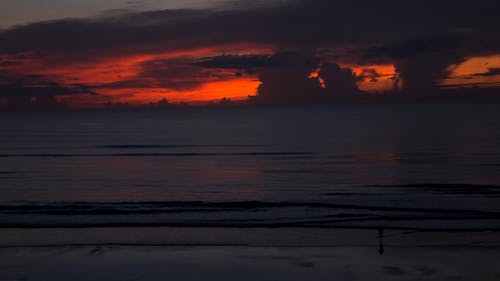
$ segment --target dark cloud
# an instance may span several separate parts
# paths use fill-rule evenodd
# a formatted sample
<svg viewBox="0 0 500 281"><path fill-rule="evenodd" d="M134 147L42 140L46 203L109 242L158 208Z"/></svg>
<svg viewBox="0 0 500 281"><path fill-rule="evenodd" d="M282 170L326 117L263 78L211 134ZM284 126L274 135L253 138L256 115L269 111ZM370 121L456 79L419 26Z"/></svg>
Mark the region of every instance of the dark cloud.
<svg viewBox="0 0 500 281"><path fill-rule="evenodd" d="M260 73L259 78L262 83L258 90L257 96L254 98L254 102L262 104L303 104L318 103L323 101L327 98L325 94L321 89L320 85L317 79L309 78L312 69L307 67L295 67L281 67L267 68Z"/></svg>
<svg viewBox="0 0 500 281"><path fill-rule="evenodd" d="M476 74L473 76L479 76L488 77L500 75L500 68L489 68L488 72Z"/></svg>
<svg viewBox="0 0 500 281"><path fill-rule="evenodd" d="M397 70L404 82L404 88L407 93L423 96L433 94L435 92L438 82L449 75L448 67L452 64L456 64L462 62L466 56L464 52L461 48L463 38L456 36L443 36L439 37L427 37L414 39L399 43L368 48L361 59L373 62L391 62L397 66Z"/></svg>
<svg viewBox="0 0 500 281"><path fill-rule="evenodd" d="M8 108L12 110L51 109L62 109L66 108L66 104L56 99L57 96L78 95L84 94L87 95L98 95L90 90L84 85L63 86L55 82L40 80L40 77L33 76L30 81L23 81L19 80L13 83L9 83L5 81L0 81L0 98L6 99Z"/></svg>
<svg viewBox="0 0 500 281"><path fill-rule="evenodd" d="M414 39L404 42L382 46L379 46L368 48L364 55L364 59L378 59L382 58L397 59L414 59L421 55L433 54L434 53L449 52L458 49L460 46L460 38L454 36L452 37L436 37L420 38Z"/></svg>
<svg viewBox="0 0 500 281"><path fill-rule="evenodd" d="M236 69L242 69L250 71L257 68L276 66L279 65L274 58L270 55L261 55L250 54L246 55L224 55L212 57L204 58L195 63L197 65L208 68Z"/></svg>
<svg viewBox="0 0 500 281"><path fill-rule="evenodd" d="M360 91L357 86L358 79L350 68L341 68L338 64L329 63L320 65L318 61L313 58L296 54L289 53L286 60L281 59L276 61L285 62L280 64L275 62L259 70L259 79L262 83L258 90L257 96L253 98L253 102L257 103L272 104L314 104L319 103L342 102L354 100ZM321 69L316 76L310 75L319 68Z"/></svg>
<svg viewBox="0 0 500 281"><path fill-rule="evenodd" d="M404 83L403 88L407 93L414 95L426 96L427 95L433 95L438 87L438 82L442 79L447 77L451 73L448 69L449 65L460 63L465 59L462 56L451 53L439 53L419 57L415 59L403 60L396 63L397 69Z"/></svg>
<svg viewBox="0 0 500 281"><path fill-rule="evenodd" d="M154 59L140 64L141 69L137 77L137 78L147 82L150 86L159 87L176 90L190 90L195 89L207 82L233 78L235 74L221 71L203 68L192 64L192 60L186 59Z"/></svg>
<svg viewBox="0 0 500 281"><path fill-rule="evenodd" d="M53 51L66 52L78 50L98 49L121 46L148 45L152 48L160 48L179 49L234 42L251 42L268 43L288 47L323 47L333 45L357 44L362 48L379 45L384 42L396 44L413 38L467 35L471 38L491 42L500 25L497 14L500 3L491 0L461 1L441 0L431 4L427 3L386 0L376 1L362 0L358 1L336 0L304 0L300 1L289 1L283 6L259 6L253 9L219 10L169 10L134 13L112 17L83 20L70 19L30 24L9 29L4 32L1 37L0 52L45 51Z"/></svg>
<svg viewBox="0 0 500 281"><path fill-rule="evenodd" d="M206 58L200 60L195 64L207 68L232 69L246 70L245 71L252 73L264 68L289 67L300 67L305 66L311 68L318 66L318 59L312 54L305 56L295 52L278 52L272 55L257 55L253 54L245 55L224 55Z"/></svg>
<svg viewBox="0 0 500 281"><path fill-rule="evenodd" d="M237 76L237 72L221 69L214 69L206 67L198 66L194 59L186 58L180 59L154 59L143 62L139 64L139 70L137 74L132 77L115 82L95 85L90 86L95 89L102 88L113 88L117 89L124 88L162 88L175 91L184 91L197 89L205 83L225 80L233 78Z"/></svg>
<svg viewBox="0 0 500 281"><path fill-rule="evenodd" d="M318 75L323 79L325 88L330 95L337 97L344 96L345 98L350 97L360 92L356 84L358 80L356 76L350 68L342 68L336 64L323 64Z"/></svg>

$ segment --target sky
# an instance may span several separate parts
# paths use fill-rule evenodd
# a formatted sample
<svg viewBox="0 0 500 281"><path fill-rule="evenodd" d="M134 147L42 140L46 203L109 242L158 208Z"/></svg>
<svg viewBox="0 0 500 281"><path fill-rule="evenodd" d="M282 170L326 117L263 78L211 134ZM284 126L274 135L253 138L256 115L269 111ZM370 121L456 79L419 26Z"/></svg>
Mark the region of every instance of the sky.
<svg viewBox="0 0 500 281"><path fill-rule="evenodd" d="M434 1L358 0L276 0L272 1L158 0L89 0L85 1L67 0L3 0L0 4L0 110L34 109L89 108L224 104L300 104L360 102L364 103L395 102L500 100L500 32L499 2L495 0Z"/></svg>
<svg viewBox="0 0 500 281"><path fill-rule="evenodd" d="M139 11L192 8L210 8L221 2L216 0L118 0L46 0L42 1L38 0L2 0L0 14L0 27L7 28L16 25L68 18L80 18L82 19L116 13L139 12Z"/></svg>

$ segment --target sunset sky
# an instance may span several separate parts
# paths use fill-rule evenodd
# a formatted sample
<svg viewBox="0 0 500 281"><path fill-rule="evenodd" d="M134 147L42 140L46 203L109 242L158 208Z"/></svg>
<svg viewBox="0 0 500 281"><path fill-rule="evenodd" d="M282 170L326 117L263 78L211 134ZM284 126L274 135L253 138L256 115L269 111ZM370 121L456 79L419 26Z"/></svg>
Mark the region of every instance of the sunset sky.
<svg viewBox="0 0 500 281"><path fill-rule="evenodd" d="M432 2L384 0L380 1L316 0L232 1L200 0L85 0L3 0L0 4L0 109L47 108L99 108L123 104L135 106L188 103L195 104L217 103L224 98L237 102L271 104L370 101L379 97L415 97L419 99L453 99L458 96L473 99L477 97L497 98L500 87L500 3L494 0L459 1L445 0Z"/></svg>

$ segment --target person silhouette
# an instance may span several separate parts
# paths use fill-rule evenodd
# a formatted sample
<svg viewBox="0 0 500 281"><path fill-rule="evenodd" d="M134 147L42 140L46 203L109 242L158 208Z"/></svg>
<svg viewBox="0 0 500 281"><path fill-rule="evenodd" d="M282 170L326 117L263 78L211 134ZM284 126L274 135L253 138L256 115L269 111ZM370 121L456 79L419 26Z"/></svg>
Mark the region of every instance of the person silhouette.
<svg viewBox="0 0 500 281"><path fill-rule="evenodd" d="M379 228L378 230L379 236L378 234L379 241L379 245L378 252L381 257L383 255L385 251L384 249L383 238L384 234L384 230L383 228Z"/></svg>

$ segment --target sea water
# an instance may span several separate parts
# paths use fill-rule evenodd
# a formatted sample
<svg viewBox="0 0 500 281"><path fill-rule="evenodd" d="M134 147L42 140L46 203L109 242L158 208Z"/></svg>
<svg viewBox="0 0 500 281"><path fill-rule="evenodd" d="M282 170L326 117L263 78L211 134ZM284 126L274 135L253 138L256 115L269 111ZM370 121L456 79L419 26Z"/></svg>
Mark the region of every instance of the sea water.
<svg viewBox="0 0 500 281"><path fill-rule="evenodd" d="M199 108L148 110L0 113L0 226L25 228L170 226L177 227L270 227L448 229L500 229L500 104L422 104L418 105L352 105L244 108Z"/></svg>

